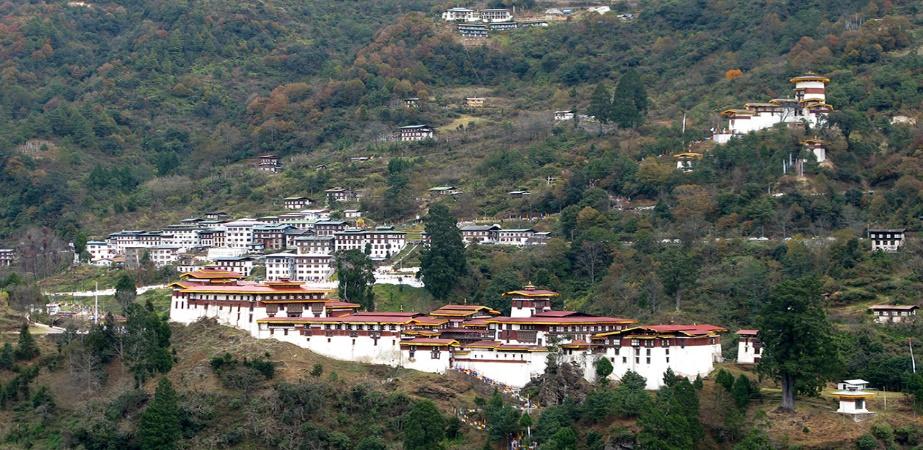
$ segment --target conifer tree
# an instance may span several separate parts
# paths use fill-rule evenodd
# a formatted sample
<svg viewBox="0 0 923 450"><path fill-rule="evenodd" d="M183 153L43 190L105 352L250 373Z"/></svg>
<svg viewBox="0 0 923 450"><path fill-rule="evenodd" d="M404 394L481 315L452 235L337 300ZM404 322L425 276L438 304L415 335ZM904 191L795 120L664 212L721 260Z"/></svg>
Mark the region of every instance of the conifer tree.
<svg viewBox="0 0 923 450"><path fill-rule="evenodd" d="M757 368L762 375L778 380L782 387L781 410L794 411L796 394L816 395L828 380L835 375L843 363L832 327L823 308L820 283L812 276L782 281L770 291L769 299L758 317L759 339L763 344L763 352Z"/></svg>
<svg viewBox="0 0 923 450"><path fill-rule="evenodd" d="M360 304L366 311L374 311L374 297L373 286L375 281L374 274L374 264L367 254L356 249L338 252L336 258L336 268L338 280L338 294L342 300Z"/></svg>
<svg viewBox="0 0 923 450"><path fill-rule="evenodd" d="M442 299L446 298L460 277L467 274L467 262L465 256L465 250L460 231L457 226L457 220L448 208L442 202L432 206L425 220L425 228L430 241L429 246L422 251L419 276L421 276L427 290L431 292L436 298Z"/></svg>
<svg viewBox="0 0 923 450"><path fill-rule="evenodd" d="M15 352L15 356L17 360L30 360L39 355L39 351L37 347L34 339L29 330L28 324L23 323L20 330L17 348Z"/></svg>
<svg viewBox="0 0 923 450"><path fill-rule="evenodd" d="M437 450L443 448L442 442L445 431L445 420L430 400L422 400L415 403L413 407L406 415L404 421L404 441L403 446L404 450Z"/></svg>
<svg viewBox="0 0 923 450"><path fill-rule="evenodd" d="M176 442L180 433L180 416L176 393L170 381L163 377L158 383L153 399L141 416L138 431L141 447L145 450L167 450L176 448Z"/></svg>
<svg viewBox="0 0 923 450"><path fill-rule="evenodd" d="M641 125L648 107L646 91L638 73L633 69L629 69L620 79L613 96L612 107L612 120L618 124L620 128L634 128Z"/></svg>
<svg viewBox="0 0 923 450"><path fill-rule="evenodd" d="M134 279L128 273L122 273L116 282L115 291L115 297L122 308L123 312L127 311L129 305L131 305L135 300L137 296L137 292Z"/></svg>
<svg viewBox="0 0 923 450"><path fill-rule="evenodd" d="M8 370L12 369L15 362L14 351L12 345L8 342L3 345L3 347L0 351L0 369Z"/></svg>
<svg viewBox="0 0 923 450"><path fill-rule="evenodd" d="M591 116L595 117L600 123L600 132L602 128L602 124L607 123L611 120L613 114L612 110L613 106L610 92L602 80L596 87L591 97L589 107L587 112Z"/></svg>

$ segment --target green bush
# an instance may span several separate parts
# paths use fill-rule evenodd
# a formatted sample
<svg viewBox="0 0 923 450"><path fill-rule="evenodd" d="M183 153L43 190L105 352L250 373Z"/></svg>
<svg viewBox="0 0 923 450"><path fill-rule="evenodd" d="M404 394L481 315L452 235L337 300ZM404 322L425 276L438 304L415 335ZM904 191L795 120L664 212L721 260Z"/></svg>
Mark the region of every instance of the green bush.
<svg viewBox="0 0 923 450"><path fill-rule="evenodd" d="M878 443L874 436L870 434L866 434L857 439L856 446L858 450L873 450L878 448Z"/></svg>

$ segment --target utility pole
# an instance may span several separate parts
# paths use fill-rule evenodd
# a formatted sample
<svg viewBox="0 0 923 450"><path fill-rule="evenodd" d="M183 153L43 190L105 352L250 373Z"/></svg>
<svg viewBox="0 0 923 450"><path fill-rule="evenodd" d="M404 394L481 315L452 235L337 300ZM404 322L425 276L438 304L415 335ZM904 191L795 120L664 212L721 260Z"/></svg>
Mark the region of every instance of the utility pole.
<svg viewBox="0 0 923 450"><path fill-rule="evenodd" d="M94 325L98 325L98 290L99 292L98 286L98 282L97 280L95 284L94 299Z"/></svg>
<svg viewBox="0 0 923 450"><path fill-rule="evenodd" d="M908 338L908 344L910 351L912 366L912 371L915 375L916 371L915 366L915 361L913 353L912 344L912 338Z"/></svg>

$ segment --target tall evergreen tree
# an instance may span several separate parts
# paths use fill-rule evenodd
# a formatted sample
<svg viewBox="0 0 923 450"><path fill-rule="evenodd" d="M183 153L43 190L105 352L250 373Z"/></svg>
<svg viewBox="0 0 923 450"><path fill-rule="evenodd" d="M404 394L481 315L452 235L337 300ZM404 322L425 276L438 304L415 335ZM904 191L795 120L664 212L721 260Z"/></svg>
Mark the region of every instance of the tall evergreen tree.
<svg viewBox="0 0 923 450"><path fill-rule="evenodd" d="M374 311L374 297L373 286L375 281L374 276L374 264L368 255L361 251L353 249L339 252L336 257L336 268L338 280L338 293L341 299L359 304L368 311Z"/></svg>
<svg viewBox="0 0 923 450"><path fill-rule="evenodd" d="M149 376L155 373L165 373L171 369L173 361L169 350L171 330L165 319L158 316L151 303L147 301L146 305L132 304L128 306L125 336L125 362L135 377L136 386L140 386Z"/></svg>
<svg viewBox="0 0 923 450"><path fill-rule="evenodd" d="M681 450L694 448L703 435L703 430L698 418L699 412L699 404L696 390L686 378L673 379L672 385L664 386L658 391L654 406L645 410L640 417L638 423L642 427L637 439L643 448L666 450Z"/></svg>
<svg viewBox="0 0 923 450"><path fill-rule="evenodd" d="M441 414L432 402L428 400L422 400L415 403L413 407L406 415L404 419L404 441L403 446L404 450L438 450L443 448L442 442L444 438L445 421Z"/></svg>
<svg viewBox="0 0 923 450"><path fill-rule="evenodd" d="M0 350L0 369L8 370L12 369L15 362L14 351L12 345L8 342L3 345L2 350Z"/></svg>
<svg viewBox="0 0 923 450"><path fill-rule="evenodd" d="M115 297L122 308L123 312L127 312L128 306L134 302L137 296L137 292L134 279L127 273L123 272L119 277L116 283L115 290Z"/></svg>
<svg viewBox="0 0 923 450"><path fill-rule="evenodd" d="M589 107L587 112L591 116L595 117L600 123L600 131L602 131L602 124L610 122L613 116L611 94L603 81L600 81L592 94Z"/></svg>
<svg viewBox="0 0 923 450"><path fill-rule="evenodd" d="M176 442L180 434L180 416L176 393L170 381L163 377L158 383L154 397L141 416L138 431L141 447L145 450L167 450L176 448Z"/></svg>
<svg viewBox="0 0 923 450"><path fill-rule="evenodd" d="M408 173L411 164L408 160L401 158L395 158L390 160L388 165L387 188L384 195L384 204L382 210L383 216L388 219L396 219L411 214L414 210L416 206L414 196L409 184L410 179Z"/></svg>
<svg viewBox="0 0 923 450"><path fill-rule="evenodd" d="M34 339L29 330L28 324L23 323L20 328L18 343L15 354L17 360L30 360L39 355L39 351Z"/></svg>
<svg viewBox="0 0 923 450"><path fill-rule="evenodd" d="M423 279L426 289L439 299L446 298L460 277L467 274L467 262L465 256L465 250L460 231L457 226L457 220L446 205L438 203L431 207L425 221L425 229L430 241L429 246L422 251L419 276Z"/></svg>
<svg viewBox="0 0 923 450"><path fill-rule="evenodd" d="M758 317L757 323L759 330L758 337L763 344L763 352L757 369L761 374L778 380L782 387L781 410L794 411L796 394L816 395L828 380L835 376L842 363L841 357L832 327L823 308L820 284L816 278L808 276L782 282L771 290L768 301Z"/></svg>
<svg viewBox="0 0 923 450"><path fill-rule="evenodd" d="M681 301L682 293L695 283L697 276L697 265L690 254L684 248L674 247L669 247L659 255L658 260L657 273L663 285L666 294L673 296L675 304L675 310L679 311L681 307Z"/></svg>
<svg viewBox="0 0 923 450"><path fill-rule="evenodd" d="M622 75L617 85L613 96L612 107L612 120L618 124L620 128L634 128L640 126L643 122L648 106L647 96L646 91L638 73L634 69L630 69Z"/></svg>

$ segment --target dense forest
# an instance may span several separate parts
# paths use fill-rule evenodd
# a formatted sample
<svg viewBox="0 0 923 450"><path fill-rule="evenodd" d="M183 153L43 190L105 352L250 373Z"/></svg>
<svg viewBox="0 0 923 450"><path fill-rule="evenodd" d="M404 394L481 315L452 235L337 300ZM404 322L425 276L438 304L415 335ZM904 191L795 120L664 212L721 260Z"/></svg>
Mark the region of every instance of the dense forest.
<svg viewBox="0 0 923 450"><path fill-rule="evenodd" d="M450 301L480 303L508 311L501 293L531 283L561 292L556 307L654 322L716 323L732 330L757 326L777 284L811 279L830 323L830 366L824 378L864 378L874 386L907 393L906 412L917 411L923 385L907 354L907 342L923 339L923 323L875 327L865 308L874 303L918 304L923 281L923 248L914 236L899 253L871 252L863 231L870 226L921 228L923 196L923 4L908 0L781 1L661 0L612 4L613 11L633 13L631 21L612 14L581 14L549 26L498 33L479 43L464 42L437 17L450 3L421 0L226 2L160 0L111 2L6 2L0 10L0 244L64 252L67 243L125 228L155 228L216 208L241 216L278 212L278 199L291 195L320 196L333 185L357 189L370 222L404 224L425 216L427 226L483 218L552 232L547 245L523 249L473 245L431 249L420 256L431 307ZM612 448L785 448L813 438L806 419L781 432L754 383L775 388L770 377L735 369L717 379L669 382L669 388L651 396L630 379L613 386L573 382L565 367L554 367L528 391L540 398L553 384L565 384L573 395L542 400L542 413L524 415L488 390L448 393L438 383L423 395L406 384L389 393L390 372L343 377L371 385L347 390L329 368L280 368L275 354L219 344L197 353L187 341L150 338L169 334L150 310L133 309L143 339L96 329L93 338L69 335L39 356L5 349L0 356L3 417L16 418L16 428L1 428L11 446L37 441L47 427L48 447L157 448L173 433L189 446L243 446L301 448L427 448L501 445L504 436L534 428L543 449ZM828 76L829 122L815 129L778 127L715 146L709 130L721 127L719 110L790 95L789 78L808 72ZM11 306L25 305L42 294L30 282L60 270L68 262L35 251L26 274L0 276ZM920 427L890 419L877 423L854 444L860 448L910 448L921 441ZM105 392L86 418L76 420L52 401L76 394L39 388L69 376ZM134 384L131 356L111 352L133 339L160 352ZM410 144L385 140L398 126L424 122L437 128L437 140ZM448 418L459 404L497 425L481 434ZM177 426L151 437L137 431L151 408ZM830 164L820 165L804 154L800 141L811 136L825 140ZM283 156L285 171L268 175L252 168L252 158L266 152ZM692 172L678 171L671 155L690 149L704 153ZM552 111L571 109L594 116L598 122L553 122ZM425 192L435 185L457 186L463 194L438 203ZM543 2L490 2L541 15ZM784 160L807 157L803 177L784 171ZM180 382L195 376L216 392L189 392ZM199 341L214 330L180 330L181 338ZM464 107L467 96L486 97L485 109ZM432 251L453 253L444 267L432 262ZM736 337L723 337L727 358L736 355ZM299 409L264 422L256 420L295 404ZM366 444L354 429L366 424L374 432ZM422 417L437 418L410 432L404 426ZM419 107L404 107L405 97L420 97ZM516 188L532 192L524 198L507 195ZM218 429L233 419L236 432ZM372 304L373 291L358 294Z"/></svg>

